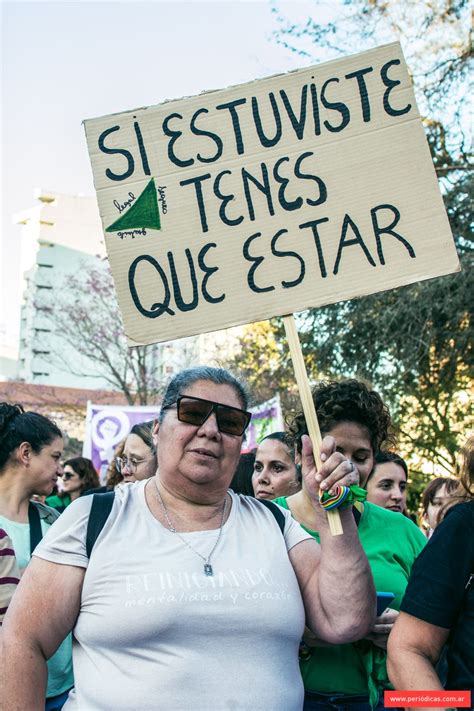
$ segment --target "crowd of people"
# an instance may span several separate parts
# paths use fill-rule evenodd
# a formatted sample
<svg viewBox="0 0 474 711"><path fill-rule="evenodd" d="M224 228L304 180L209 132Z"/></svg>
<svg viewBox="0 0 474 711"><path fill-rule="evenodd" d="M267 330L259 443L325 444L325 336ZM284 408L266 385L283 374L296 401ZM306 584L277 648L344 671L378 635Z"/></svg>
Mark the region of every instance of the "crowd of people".
<svg viewBox="0 0 474 711"><path fill-rule="evenodd" d="M63 461L63 436L53 420L15 404L0 403L0 598L1 646L0 709L52 710L207 709L382 711L386 689L472 690L474 686L474 469L473 440L467 441L460 478L441 477L431 480L422 496L419 527L407 509L408 466L397 452L390 412L379 393L358 379L318 383L312 393L323 441L317 466L303 411L294 413L285 431L269 433L252 452L240 453L250 419L248 392L239 379L223 369L196 366L173 377L162 399L159 419L136 425L118 446L104 482L100 482L91 460L79 455ZM333 536L319 495L345 485L351 494L339 511L343 534Z"/></svg>

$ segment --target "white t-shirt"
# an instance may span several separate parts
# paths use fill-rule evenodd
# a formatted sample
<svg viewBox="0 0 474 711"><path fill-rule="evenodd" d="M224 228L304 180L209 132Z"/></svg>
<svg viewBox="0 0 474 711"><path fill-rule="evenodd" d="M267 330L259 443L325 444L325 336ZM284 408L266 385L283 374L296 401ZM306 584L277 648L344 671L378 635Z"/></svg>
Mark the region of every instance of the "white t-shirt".
<svg viewBox="0 0 474 711"><path fill-rule="evenodd" d="M296 711L302 708L304 690L298 666L298 647L304 627L304 611L297 580L286 551L310 536L282 509L286 519L283 536L272 513L255 499L231 493L232 507L217 547L212 556L213 577L205 577L201 558L152 516L145 500L144 480L117 490L112 511L88 561L85 550L86 529L92 497L81 497L66 509L33 554L56 563L86 567L79 618L74 629L73 660L76 686L64 708L69 711L200 710ZM206 557L213 547L219 530L180 534Z"/></svg>

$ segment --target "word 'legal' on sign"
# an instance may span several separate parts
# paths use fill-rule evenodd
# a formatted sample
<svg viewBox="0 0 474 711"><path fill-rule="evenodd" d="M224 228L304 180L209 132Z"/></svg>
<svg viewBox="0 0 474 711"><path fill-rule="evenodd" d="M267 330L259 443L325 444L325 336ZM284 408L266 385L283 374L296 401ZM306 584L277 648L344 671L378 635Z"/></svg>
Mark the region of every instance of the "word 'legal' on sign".
<svg viewBox="0 0 474 711"><path fill-rule="evenodd" d="M108 253L129 345L149 344L265 319L384 290L459 270L458 259L401 48L395 43L339 60L193 97L84 121Z"/></svg>

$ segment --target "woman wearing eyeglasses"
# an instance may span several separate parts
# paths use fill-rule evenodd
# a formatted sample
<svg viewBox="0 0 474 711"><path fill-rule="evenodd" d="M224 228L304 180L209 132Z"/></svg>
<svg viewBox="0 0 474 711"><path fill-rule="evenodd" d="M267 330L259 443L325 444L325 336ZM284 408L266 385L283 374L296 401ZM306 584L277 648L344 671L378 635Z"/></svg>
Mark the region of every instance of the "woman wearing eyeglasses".
<svg viewBox="0 0 474 711"><path fill-rule="evenodd" d="M39 548L4 624L4 655L8 699L15 699L16 708L41 709L38 700L45 678L45 660L66 633L73 628L75 685L65 709L128 710L132 709L270 709L301 710L304 691L298 666L298 647L305 622L320 639L335 643L365 636L374 620L375 596L367 560L361 549L350 508L340 512L344 535L330 536L326 514L317 503L316 476L326 490L339 481L351 484L355 481L354 469L329 438L323 442L321 468L317 473L308 437L303 438L302 469L321 532L321 546L284 511L284 534L271 511L255 498L237 495L228 488L238 460L244 433L250 419L245 390L235 378L222 369L192 368L177 375L168 386L154 433L158 455L158 470L154 477L117 489L112 510L88 561L84 542L92 497L81 497L68 508ZM52 590L62 590L55 600L55 626L43 623Z"/></svg>
<svg viewBox="0 0 474 711"><path fill-rule="evenodd" d="M145 422L134 425L129 434L118 446L115 452L115 457L109 465L107 473L106 485L96 488L87 488L79 495L89 495L108 492L125 483L130 483L150 478L156 471L157 466L156 453L152 435L154 420Z"/></svg>
<svg viewBox="0 0 474 711"><path fill-rule="evenodd" d="M117 471L122 474L124 482L132 482L139 481L150 478L155 474L157 466L156 452L153 441L153 430L154 420L148 421L134 425L126 439L122 456L116 458L115 460Z"/></svg>

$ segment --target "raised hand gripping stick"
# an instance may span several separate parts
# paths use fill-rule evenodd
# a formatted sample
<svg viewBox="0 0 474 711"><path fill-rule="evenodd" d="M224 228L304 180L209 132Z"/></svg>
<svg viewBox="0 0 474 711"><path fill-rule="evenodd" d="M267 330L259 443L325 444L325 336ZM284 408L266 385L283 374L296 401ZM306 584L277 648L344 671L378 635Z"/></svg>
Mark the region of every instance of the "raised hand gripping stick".
<svg viewBox="0 0 474 711"><path fill-rule="evenodd" d="M322 439L309 383L303 358L301 346L293 314L283 316L284 324L297 384L305 418L313 448L314 456L318 470L321 466L320 453ZM343 531L339 513L336 507L332 509L326 509L331 535L341 535Z"/></svg>

